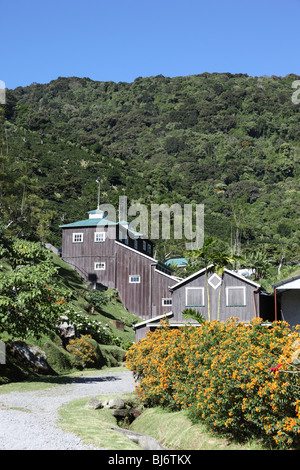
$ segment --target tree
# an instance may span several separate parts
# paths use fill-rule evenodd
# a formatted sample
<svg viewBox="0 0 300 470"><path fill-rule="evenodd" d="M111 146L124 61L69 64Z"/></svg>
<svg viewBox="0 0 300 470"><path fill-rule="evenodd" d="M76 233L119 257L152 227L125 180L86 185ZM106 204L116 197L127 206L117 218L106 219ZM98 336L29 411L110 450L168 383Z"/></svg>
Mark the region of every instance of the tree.
<svg viewBox="0 0 300 470"><path fill-rule="evenodd" d="M215 272L220 276L221 276L221 283L219 287L218 306L218 321L220 317L220 309L221 291L223 283L224 271L226 267L232 266L238 261L243 261L243 257L236 255L232 255L230 256L224 252L214 252L210 254L210 259L213 264L215 268Z"/></svg>
<svg viewBox="0 0 300 470"><path fill-rule="evenodd" d="M210 272L214 272L220 276L221 276L221 284L219 288L218 307L218 320L220 315L220 306L221 292L223 281L223 276L225 267L233 266L235 262L244 260L241 256L235 255L229 255L222 251L210 251L212 245L216 242L215 238L211 237L204 243L203 247L199 250L195 250L193 253L194 258L201 261L204 265L206 272L207 297L208 301L208 319L210 322L210 300L208 279L208 275Z"/></svg>
<svg viewBox="0 0 300 470"><path fill-rule="evenodd" d="M247 260L247 262L251 268L255 269L255 278L256 280L260 279L265 278L267 272L271 265L271 263L267 254L262 251L259 250L254 253L251 253Z"/></svg>
<svg viewBox="0 0 300 470"><path fill-rule="evenodd" d="M60 316L64 314L67 309L67 303L70 293L59 285L56 278L57 269L53 264L46 250L42 250L39 244L20 240L7 240L2 231L0 242L2 256L6 255L7 260L10 264L10 269L6 269L0 277L0 332L6 332L12 336L24 339L29 336L39 337L43 334L54 330ZM12 248L9 252L8 247Z"/></svg>
<svg viewBox="0 0 300 470"><path fill-rule="evenodd" d="M208 304L208 319L210 322L210 301L209 290L208 277L208 273L214 270L214 266L210 266L211 264L211 255L209 252L211 246L216 242L215 238L211 237L205 241L202 248L198 250L193 251L193 255L194 259L199 261L203 264L204 264L206 275L207 294Z"/></svg>

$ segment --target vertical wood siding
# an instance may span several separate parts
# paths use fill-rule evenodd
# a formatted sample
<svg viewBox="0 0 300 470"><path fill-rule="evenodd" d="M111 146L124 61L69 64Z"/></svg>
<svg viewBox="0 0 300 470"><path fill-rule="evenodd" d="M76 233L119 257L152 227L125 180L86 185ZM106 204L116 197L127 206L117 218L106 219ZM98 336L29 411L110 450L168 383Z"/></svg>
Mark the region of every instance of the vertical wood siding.
<svg viewBox="0 0 300 470"><path fill-rule="evenodd" d="M257 312L259 312L258 294L253 294L256 289L256 287L241 279L240 279L229 273L225 272L223 276L223 281L221 286L215 289L209 285L210 317L211 320L218 320L218 311L219 293L221 288L220 299L220 321L225 321L232 316L240 319L240 321L251 321L255 316L254 299L256 303ZM191 308L202 314L208 320L208 301L206 273L205 272L176 288L173 292L173 305L174 321L186 322L187 320L180 314L187 308ZM246 306L226 306L226 287L243 287L245 291ZM190 288L192 287L202 287L204 295L204 306L194 307L193 306L187 307L186 302L186 288ZM212 275L210 272L208 278Z"/></svg>
<svg viewBox="0 0 300 470"><path fill-rule="evenodd" d="M172 310L172 306L162 307L162 298L170 298L171 296L169 289L169 285L173 285L177 282L169 276L155 269L156 263L154 259L144 256L140 253L128 249L125 245L117 243L116 245L117 249L116 253L117 263L117 278L116 287L118 290L122 301L128 310L144 319L148 319ZM133 284L129 282L129 275L140 275L140 283Z"/></svg>
<svg viewBox="0 0 300 470"><path fill-rule="evenodd" d="M143 250L142 240L139 240L139 251L133 249L133 239L129 240L128 246L123 242L116 242L113 236L114 227L79 227L63 228L62 241L62 258L77 270L79 274L91 282L101 284L108 288L116 288L124 305L127 310L143 319L147 319L171 311L172 306L162 306L162 299L171 297L168 287L178 282L164 273L155 269L157 262L146 253L147 249ZM95 242L95 231L104 231L107 235L104 242ZM73 233L83 233L83 241L79 243L73 243ZM129 283L129 276L140 275L140 283ZM105 270L95 270L95 262L105 262ZM146 244L152 248L153 244Z"/></svg>
<svg viewBox="0 0 300 470"><path fill-rule="evenodd" d="M75 267L78 272L89 281L102 284L109 288L114 288L115 280L114 239L110 238L113 230L111 227L101 227L101 229L94 227L83 228L69 228L63 230L62 247L62 257L66 262ZM106 233L106 238L104 242L95 242L94 239L96 231L102 231ZM73 233L83 233L83 242L79 243L73 243ZM95 270L95 262L105 262L106 270Z"/></svg>

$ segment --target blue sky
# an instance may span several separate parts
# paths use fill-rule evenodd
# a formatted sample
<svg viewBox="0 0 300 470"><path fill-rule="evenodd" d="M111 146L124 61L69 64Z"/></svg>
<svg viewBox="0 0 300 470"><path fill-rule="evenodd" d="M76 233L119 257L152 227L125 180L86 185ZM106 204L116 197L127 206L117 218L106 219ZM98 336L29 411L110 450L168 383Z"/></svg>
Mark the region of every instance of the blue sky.
<svg viewBox="0 0 300 470"><path fill-rule="evenodd" d="M162 74L170 77L215 72L246 73L251 76L272 75L284 76L290 73L300 74L300 34L300 0L205 0L87 0L83 1L73 0L2 0L0 4L2 43L0 58L0 77L9 89L29 85L33 82L46 83L60 76L88 77L99 81L132 82L135 78Z"/></svg>

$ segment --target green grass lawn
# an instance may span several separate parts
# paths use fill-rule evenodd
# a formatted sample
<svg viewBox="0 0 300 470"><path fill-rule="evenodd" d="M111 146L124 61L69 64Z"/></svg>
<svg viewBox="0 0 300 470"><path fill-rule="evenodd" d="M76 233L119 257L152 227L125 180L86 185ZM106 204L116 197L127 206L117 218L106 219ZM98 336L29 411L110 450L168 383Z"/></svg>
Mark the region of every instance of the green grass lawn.
<svg viewBox="0 0 300 470"><path fill-rule="evenodd" d="M85 397L74 401L62 407L59 412L60 417L59 426L67 432L73 433L80 437L84 443L99 447L103 447L109 450L142 450L139 446L120 433L111 429L118 426L116 419L112 414L110 409L103 409L95 410L85 407L90 398ZM97 398L103 401L112 397L106 395L102 395ZM126 394L118 396L125 400L129 397L132 398L132 394Z"/></svg>
<svg viewBox="0 0 300 470"><path fill-rule="evenodd" d="M130 425L129 429L133 431L153 437L168 450L264 450L260 443L254 440L241 444L229 441L221 436L207 430L205 426L201 424L192 424L187 415L187 411L171 412L158 407L154 408L145 409L139 417ZM138 447L127 438L114 431L109 430L110 427L116 427L116 420L107 409L94 410L85 408L89 398L85 398L71 402L61 408L59 412L61 420L59 421L59 425L68 432L74 433L82 438L85 443L93 444L115 450L130 450ZM110 398L107 396L98 396L99 400L104 400ZM136 395L134 394L127 394L132 398ZM121 398L126 399L126 396L120 395Z"/></svg>

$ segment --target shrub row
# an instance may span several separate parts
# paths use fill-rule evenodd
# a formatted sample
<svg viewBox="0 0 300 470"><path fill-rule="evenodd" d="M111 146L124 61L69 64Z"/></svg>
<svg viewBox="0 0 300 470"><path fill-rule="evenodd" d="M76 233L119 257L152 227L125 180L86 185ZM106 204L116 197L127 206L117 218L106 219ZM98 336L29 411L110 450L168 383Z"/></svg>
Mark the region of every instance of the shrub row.
<svg viewBox="0 0 300 470"><path fill-rule="evenodd" d="M224 323L218 321L206 322L199 327L187 326L177 329L170 328L167 322L131 347L127 353L126 360L127 367L133 372L138 384L137 391L141 398L151 406L159 405L175 410L188 409L191 420L205 422L210 428L240 441L249 438L258 438L266 445L273 448L294 448L299 445L300 429L299 370L299 329L291 331L286 322L274 322L271 327L265 327L259 318L246 325L233 318Z"/></svg>

